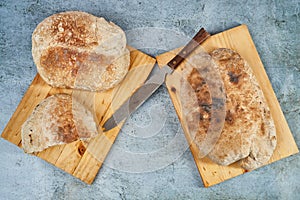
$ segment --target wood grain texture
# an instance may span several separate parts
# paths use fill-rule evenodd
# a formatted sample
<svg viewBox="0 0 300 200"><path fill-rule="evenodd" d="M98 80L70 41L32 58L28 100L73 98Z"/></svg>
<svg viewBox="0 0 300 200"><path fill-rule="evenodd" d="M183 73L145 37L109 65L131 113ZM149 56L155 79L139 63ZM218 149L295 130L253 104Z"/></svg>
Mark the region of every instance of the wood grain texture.
<svg viewBox="0 0 300 200"><path fill-rule="evenodd" d="M22 125L31 113L38 103L47 97L59 93L66 93L71 94L84 105L95 111L95 119L98 125L105 123L104 119L107 119L125 100L131 96L134 91L144 83L151 71L155 63L155 59L135 49L128 47L130 51L130 69L126 77L119 85L114 88L104 92L96 92L98 93L77 90L53 88L45 83L41 77L37 74L28 89L13 115L4 130L1 136L10 142L21 147L21 137L20 130ZM100 131L98 136L88 141L76 141L69 144L53 146L41 152L33 154L89 184L93 182L102 164L114 142L123 124L105 133L101 133L101 126L97 127Z"/></svg>
<svg viewBox="0 0 300 200"><path fill-rule="evenodd" d="M201 45L208 52L218 48L229 48L238 52L249 64L260 85L270 109L276 127L277 137L277 146L271 159L268 164L299 152L299 151L292 134L289 128L269 80L246 25L242 25L212 36ZM178 116L180 120L187 139L190 144L190 148L205 187L208 187L217 184L246 172L243 168L239 167L236 163L229 166L221 166L214 163L208 158L197 159L198 150L189 136L187 127L182 118L181 105L177 94L180 94L180 85L179 78L184 67L187 61L184 61L176 70L176 72L166 78L166 84L171 98ZM156 57L159 66L163 66L171 60L181 48L160 55ZM201 47L194 52L191 56L200 51Z"/></svg>

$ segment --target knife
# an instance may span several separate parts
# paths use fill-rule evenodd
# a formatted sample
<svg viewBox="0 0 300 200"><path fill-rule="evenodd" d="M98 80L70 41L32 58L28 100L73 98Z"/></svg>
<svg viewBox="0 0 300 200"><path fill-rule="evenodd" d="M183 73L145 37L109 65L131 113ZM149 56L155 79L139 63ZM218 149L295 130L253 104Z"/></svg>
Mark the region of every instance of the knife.
<svg viewBox="0 0 300 200"><path fill-rule="evenodd" d="M180 64L183 60L189 56L197 47L207 39L210 35L203 27L199 31L192 39L173 59L167 63L167 65L161 68L157 71L151 74L142 86L135 91L132 96L125 101L103 125L104 131L107 131L112 129L129 116L149 98L164 82L167 74L171 74Z"/></svg>

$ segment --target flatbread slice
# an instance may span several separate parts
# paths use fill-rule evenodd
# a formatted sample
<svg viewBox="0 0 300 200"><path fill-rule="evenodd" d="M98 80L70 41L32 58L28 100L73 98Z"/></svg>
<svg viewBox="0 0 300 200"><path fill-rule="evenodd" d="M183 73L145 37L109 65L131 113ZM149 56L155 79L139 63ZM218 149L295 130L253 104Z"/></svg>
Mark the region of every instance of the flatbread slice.
<svg viewBox="0 0 300 200"><path fill-rule="evenodd" d="M39 152L51 146L69 143L81 139L83 140L94 137L98 134L96 124L92 112L89 110L70 95L66 94L57 94L44 99L41 103L37 105L33 112L22 126L21 130L22 142L22 146L25 152L28 153Z"/></svg>

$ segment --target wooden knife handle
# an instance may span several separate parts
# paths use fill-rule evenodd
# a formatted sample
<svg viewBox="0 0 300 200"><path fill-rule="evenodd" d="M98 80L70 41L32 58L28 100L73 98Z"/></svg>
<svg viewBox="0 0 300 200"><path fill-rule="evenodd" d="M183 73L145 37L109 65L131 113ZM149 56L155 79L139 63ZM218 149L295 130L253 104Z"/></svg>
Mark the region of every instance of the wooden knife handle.
<svg viewBox="0 0 300 200"><path fill-rule="evenodd" d="M200 30L186 46L167 64L168 66L175 70L183 60L189 56L197 47L207 39L210 35L204 28L201 28Z"/></svg>

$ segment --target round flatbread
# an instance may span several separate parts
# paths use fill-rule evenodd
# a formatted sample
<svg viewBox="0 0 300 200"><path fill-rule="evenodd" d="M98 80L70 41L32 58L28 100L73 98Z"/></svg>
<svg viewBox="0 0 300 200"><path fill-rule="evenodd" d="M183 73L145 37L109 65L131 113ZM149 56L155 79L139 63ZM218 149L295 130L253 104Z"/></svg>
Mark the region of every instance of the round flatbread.
<svg viewBox="0 0 300 200"><path fill-rule="evenodd" d="M108 22L103 18L99 18L84 12L71 11L56 14L49 17L42 21L35 29L32 36L32 55L38 71L42 78L50 85L54 87L82 89L93 91L98 91L107 90L118 84L125 76L128 71L130 60L129 50L126 47L126 37L124 31L112 22Z"/></svg>

